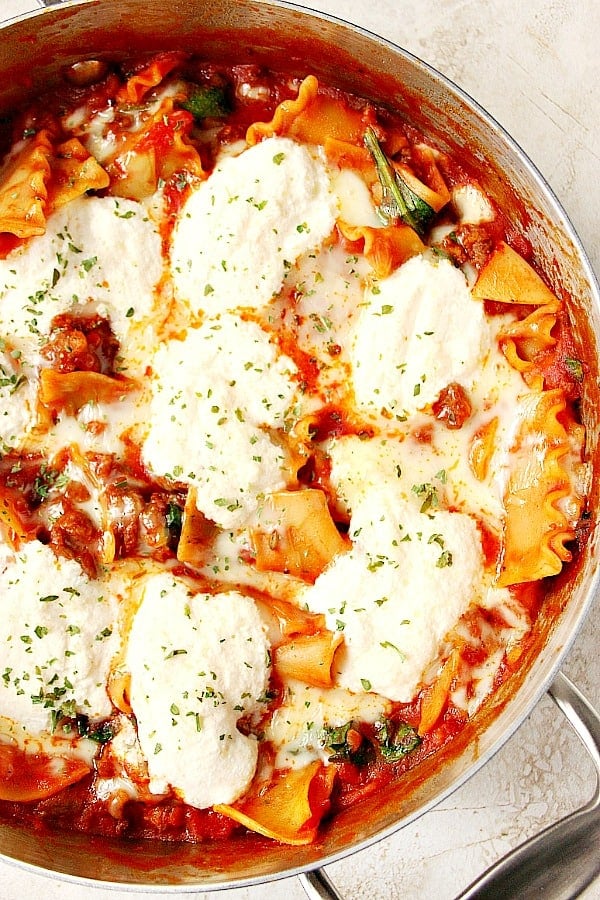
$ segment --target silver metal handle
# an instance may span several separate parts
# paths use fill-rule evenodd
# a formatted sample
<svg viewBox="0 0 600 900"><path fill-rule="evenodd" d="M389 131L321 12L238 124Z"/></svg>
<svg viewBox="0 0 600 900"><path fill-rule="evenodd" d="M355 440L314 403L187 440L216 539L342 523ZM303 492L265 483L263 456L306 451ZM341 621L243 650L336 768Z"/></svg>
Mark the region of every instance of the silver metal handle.
<svg viewBox="0 0 600 900"><path fill-rule="evenodd" d="M529 900L542 897L546 900L570 900L579 896L600 873L600 718L585 698L563 673L559 672L548 692L574 728L593 761L596 771L596 786L594 796L585 806L550 826L506 855L461 893L457 900Z"/></svg>
<svg viewBox="0 0 600 900"><path fill-rule="evenodd" d="M567 718L588 751L596 770L596 784L593 797L585 806L555 823L507 854L470 885L456 900L540 900L574 900L600 875L600 718L586 699L563 673L558 672L549 690L550 695ZM322 868L298 876L309 900L343 900Z"/></svg>
<svg viewBox="0 0 600 900"><path fill-rule="evenodd" d="M297 876L309 899L310 900L342 900L341 896L323 869L317 869L306 873L302 873Z"/></svg>

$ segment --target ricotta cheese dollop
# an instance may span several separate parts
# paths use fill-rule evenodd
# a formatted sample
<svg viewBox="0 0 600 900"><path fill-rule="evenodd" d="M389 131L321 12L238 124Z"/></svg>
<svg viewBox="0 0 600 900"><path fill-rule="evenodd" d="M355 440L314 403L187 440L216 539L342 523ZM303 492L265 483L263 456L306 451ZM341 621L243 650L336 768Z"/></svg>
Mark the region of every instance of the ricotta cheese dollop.
<svg viewBox="0 0 600 900"><path fill-rule="evenodd" d="M301 254L318 247L334 227L337 204L324 163L304 146L286 138L268 138L237 156L224 158L205 182L189 196L181 211L173 236L171 260L175 290L179 298L211 315L224 310L245 307L259 308L269 303L282 287L286 274Z"/></svg>
<svg viewBox="0 0 600 900"><path fill-rule="evenodd" d="M197 507L210 519L225 529L240 526L256 507L265 492L282 488L285 484L285 452L272 441L266 429L283 427L286 411L294 398L296 366L287 356L278 353L268 336L257 324L229 315L207 320L198 328L189 330L184 340L171 340L160 346L153 359L152 395L149 428L143 447L143 459L155 474L193 485L197 488Z"/></svg>
<svg viewBox="0 0 600 900"><path fill-rule="evenodd" d="M0 715L18 721L26 732L33 735L52 730L53 718L81 714L93 719L107 718L113 711L106 688L113 657L118 647L119 637L116 626L117 601L101 582L90 579L76 561L56 556L51 548L33 540L14 552L4 545L0 550L0 594L3 598L3 614L0 618L0 645L2 649L0 668Z"/></svg>
<svg viewBox="0 0 600 900"><path fill-rule="evenodd" d="M141 203L113 197L84 197L71 201L49 217L45 234L31 239L0 262L0 334L9 334L14 345L30 355L46 339L54 316L67 312L93 311L108 318L125 354L120 360L120 368L131 375L144 369L146 350L140 323L154 312L157 286L162 274L161 238Z"/></svg>
<svg viewBox="0 0 600 900"><path fill-rule="evenodd" d="M420 511L423 507L386 489L373 488L354 508L349 533L354 545L349 552L338 555L302 596L310 611L325 614L328 629L343 632L344 646L336 658L337 684L355 692L373 691L393 701L409 702L418 690L425 669L437 655L443 638L482 590L483 564L480 540L476 524L469 516L444 510Z"/></svg>
<svg viewBox="0 0 600 900"><path fill-rule="evenodd" d="M194 593L182 579L163 573L148 578L140 606L133 620L128 640L124 666L131 674L130 700L137 722L139 740L155 792L172 787L184 801L199 808L233 802L247 790L255 771L258 754L256 737L242 734L237 727L238 719L260 713L269 679L268 645L263 624L253 599L235 591L214 594Z"/></svg>
<svg viewBox="0 0 600 900"><path fill-rule="evenodd" d="M353 334L351 350L354 389L357 403L365 412L376 413L383 409L404 419L433 402L441 390L453 381L469 389L476 379L489 342L487 335L488 328L482 304L473 300L463 274L447 260L421 256L411 258L386 279L373 282L365 288L364 303Z"/></svg>

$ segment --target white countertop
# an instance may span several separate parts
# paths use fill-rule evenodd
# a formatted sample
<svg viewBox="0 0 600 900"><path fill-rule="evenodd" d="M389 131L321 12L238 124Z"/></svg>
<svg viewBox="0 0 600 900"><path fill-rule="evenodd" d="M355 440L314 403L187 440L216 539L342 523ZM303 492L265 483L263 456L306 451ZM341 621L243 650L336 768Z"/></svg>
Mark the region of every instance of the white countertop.
<svg viewBox="0 0 600 900"><path fill-rule="evenodd" d="M589 254L596 273L600 275L600 13L599 0L488 0L484 3L455 0L311 0L304 5L348 19L399 44L443 72L481 103L524 148L550 183L572 221ZM347 900L394 900L413 896L419 900L450 900L501 855L546 825L581 805L593 793L593 770L579 743L552 702L545 696L512 739L482 770L438 807L387 840L328 867L327 873ZM124 900L129 897L156 898L161 894L94 889L35 875L11 864L0 862L0 900L42 897L46 900ZM597 600L562 669L583 691L596 709L600 709L600 604ZM296 880L288 879L270 885L219 892L221 900L305 900L304 890ZM0 0L0 18L8 18L36 8L36 0ZM600 879L584 893L585 900L600 900ZM187 894L201 900L209 900L215 894Z"/></svg>

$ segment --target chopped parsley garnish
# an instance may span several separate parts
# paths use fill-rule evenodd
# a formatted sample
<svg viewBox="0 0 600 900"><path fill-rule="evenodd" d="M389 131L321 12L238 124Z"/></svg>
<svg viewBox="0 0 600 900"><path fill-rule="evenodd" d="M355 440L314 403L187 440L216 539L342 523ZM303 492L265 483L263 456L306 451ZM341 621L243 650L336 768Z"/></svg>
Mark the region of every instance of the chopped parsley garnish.
<svg viewBox="0 0 600 900"><path fill-rule="evenodd" d="M33 485L33 493L35 497L41 501L47 499L51 490L64 488L69 483L69 477L65 474L52 469L43 464L38 474L34 480Z"/></svg>
<svg viewBox="0 0 600 900"><path fill-rule="evenodd" d="M427 513L431 508L437 508L439 505L439 499L436 487L433 484L429 483L414 484L412 488L413 492L421 499L420 513Z"/></svg>

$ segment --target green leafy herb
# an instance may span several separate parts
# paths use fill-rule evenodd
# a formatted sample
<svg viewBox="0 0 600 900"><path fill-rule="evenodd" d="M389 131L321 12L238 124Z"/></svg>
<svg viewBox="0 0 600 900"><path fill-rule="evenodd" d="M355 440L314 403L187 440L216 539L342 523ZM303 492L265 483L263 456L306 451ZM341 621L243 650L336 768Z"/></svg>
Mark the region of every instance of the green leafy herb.
<svg viewBox="0 0 600 900"><path fill-rule="evenodd" d="M182 510L180 506L173 502L169 502L166 509L165 518L167 527L170 531L178 533L181 531L182 523Z"/></svg>
<svg viewBox="0 0 600 900"><path fill-rule="evenodd" d="M584 372L582 362L578 359L566 356L564 360L565 366L570 376L580 384L584 378Z"/></svg>
<svg viewBox="0 0 600 900"><path fill-rule="evenodd" d="M395 169L391 162L383 151L372 127L368 127L364 136L364 143L371 155L375 164L382 189L383 199L377 211L385 224L391 224L400 220L411 227L420 235L424 235L435 215L435 211L410 188L406 182Z"/></svg>
<svg viewBox="0 0 600 900"><path fill-rule="evenodd" d="M421 740L416 730L405 722L395 722L385 717L377 726L377 738L381 754L386 761L392 764L417 748Z"/></svg>
<svg viewBox="0 0 600 900"><path fill-rule="evenodd" d="M380 646L384 649L390 649L395 651L401 658L404 661L406 657L402 650L395 644L387 640L380 642ZM403 622L400 624L404 624L407 622Z"/></svg>
<svg viewBox="0 0 600 900"><path fill-rule="evenodd" d="M222 118L228 115L231 111L231 106L225 92L222 88L214 86L194 86L188 97L181 104L183 108L192 113L195 118L199 120L207 118Z"/></svg>
<svg viewBox="0 0 600 900"><path fill-rule="evenodd" d="M76 716L76 723L78 732L81 737L85 737L100 744L108 743L114 736L114 730L109 722L104 722L94 727L91 727L88 717L80 714Z"/></svg>
<svg viewBox="0 0 600 900"><path fill-rule="evenodd" d="M360 766L366 762L370 746L361 733L356 723L350 721L341 726L324 728L323 746L333 755L329 756L330 761L348 761Z"/></svg>
<svg viewBox="0 0 600 900"><path fill-rule="evenodd" d="M439 499L436 487L431 482L412 485L412 490L421 500L420 513L427 513L431 508L435 508L439 506Z"/></svg>
<svg viewBox="0 0 600 900"><path fill-rule="evenodd" d="M34 480L33 485L33 493L36 498L40 500L47 499L52 488L60 489L65 487L69 480L67 475L56 471L43 464L38 475Z"/></svg>
<svg viewBox="0 0 600 900"><path fill-rule="evenodd" d="M453 558L452 553L448 550L444 550L441 554L436 563L437 568L443 568L447 567L452 566L453 562Z"/></svg>

